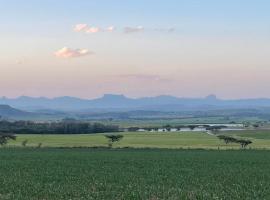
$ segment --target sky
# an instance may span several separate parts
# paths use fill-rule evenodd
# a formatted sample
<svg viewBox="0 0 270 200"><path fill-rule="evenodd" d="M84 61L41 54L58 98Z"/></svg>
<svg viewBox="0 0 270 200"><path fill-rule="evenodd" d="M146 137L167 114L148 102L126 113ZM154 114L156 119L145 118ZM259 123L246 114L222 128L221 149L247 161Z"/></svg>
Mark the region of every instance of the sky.
<svg viewBox="0 0 270 200"><path fill-rule="evenodd" d="M270 1L266 0L165 0L61 0L44 0L40 1L32 0L0 0L0 96L13 97L24 95L36 97L43 96L49 97L66 96L74 96L84 98L95 98L107 93L116 94L123 94L129 97L141 97L146 96L169 95L181 97L203 97L213 93L224 99L270 97Z"/></svg>

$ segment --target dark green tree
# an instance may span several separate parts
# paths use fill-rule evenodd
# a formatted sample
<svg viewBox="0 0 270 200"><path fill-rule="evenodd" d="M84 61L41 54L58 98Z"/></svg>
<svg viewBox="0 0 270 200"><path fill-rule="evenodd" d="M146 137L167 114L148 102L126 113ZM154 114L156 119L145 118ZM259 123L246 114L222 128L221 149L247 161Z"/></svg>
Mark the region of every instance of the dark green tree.
<svg viewBox="0 0 270 200"><path fill-rule="evenodd" d="M244 148L248 146L248 145L252 143L252 141L243 139L238 139L240 140L235 141L240 144L242 148Z"/></svg>
<svg viewBox="0 0 270 200"><path fill-rule="evenodd" d="M0 145L2 146L8 143L9 140L16 140L16 136L12 134L4 133L0 133Z"/></svg>
<svg viewBox="0 0 270 200"><path fill-rule="evenodd" d="M28 142L27 138L26 140L23 140L21 144L22 144L23 147L27 147L26 146Z"/></svg>
<svg viewBox="0 0 270 200"><path fill-rule="evenodd" d="M108 140L108 146L111 148L115 142L117 142L121 140L124 136L122 135L105 135L105 136Z"/></svg>
<svg viewBox="0 0 270 200"><path fill-rule="evenodd" d="M216 136L221 140L223 140L226 144L230 143L234 143L237 142L237 139L234 138L230 136L220 135Z"/></svg>

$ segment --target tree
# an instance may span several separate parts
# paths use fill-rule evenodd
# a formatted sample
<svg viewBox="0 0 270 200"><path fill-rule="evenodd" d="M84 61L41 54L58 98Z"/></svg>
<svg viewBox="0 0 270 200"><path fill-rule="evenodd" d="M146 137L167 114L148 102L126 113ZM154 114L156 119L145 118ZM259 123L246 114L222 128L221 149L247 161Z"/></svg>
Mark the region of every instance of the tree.
<svg viewBox="0 0 270 200"><path fill-rule="evenodd" d="M166 129L166 131L170 131L172 127L172 126L168 124L162 127Z"/></svg>
<svg viewBox="0 0 270 200"><path fill-rule="evenodd" d="M26 147L26 146L28 142L27 138L26 140L22 141L22 146L25 147Z"/></svg>
<svg viewBox="0 0 270 200"><path fill-rule="evenodd" d="M248 145L252 143L252 141L245 139L237 139L229 136L221 135L216 136L221 140L223 140L226 144L231 143L236 143L240 144L242 148L244 148L248 146Z"/></svg>
<svg viewBox="0 0 270 200"><path fill-rule="evenodd" d="M256 123L256 124L251 125L256 129L257 128L259 128L259 124Z"/></svg>
<svg viewBox="0 0 270 200"><path fill-rule="evenodd" d="M243 125L246 129L247 128L250 126L250 122L246 121L244 123L243 121Z"/></svg>
<svg viewBox="0 0 270 200"><path fill-rule="evenodd" d="M12 134L4 133L0 133L0 145L2 146L8 143L9 140L16 140L16 136Z"/></svg>
<svg viewBox="0 0 270 200"><path fill-rule="evenodd" d="M197 126L198 125L188 125L188 127L190 130L194 130Z"/></svg>
<svg viewBox="0 0 270 200"><path fill-rule="evenodd" d="M108 140L108 146L111 148L113 144L114 143L119 141L125 136L121 135L105 135L105 136Z"/></svg>
<svg viewBox="0 0 270 200"><path fill-rule="evenodd" d="M242 148L244 148L250 144L252 143L252 141L243 139L238 139L240 140L235 141L240 144Z"/></svg>
<svg viewBox="0 0 270 200"><path fill-rule="evenodd" d="M229 136L221 135L216 136L221 140L223 140L226 144L231 143L237 142L237 139L234 138Z"/></svg>

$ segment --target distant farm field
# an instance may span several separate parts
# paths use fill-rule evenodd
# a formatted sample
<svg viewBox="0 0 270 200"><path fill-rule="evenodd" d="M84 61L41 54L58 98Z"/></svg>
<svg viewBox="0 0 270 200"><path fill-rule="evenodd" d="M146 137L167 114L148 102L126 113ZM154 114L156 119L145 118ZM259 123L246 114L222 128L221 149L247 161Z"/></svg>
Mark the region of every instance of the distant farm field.
<svg viewBox="0 0 270 200"><path fill-rule="evenodd" d="M254 123L258 121L259 121L263 120L257 117L230 117L230 118L222 116L213 117L209 116L204 116L202 117L195 117L167 118L161 119L157 118L157 119L153 118L133 119L115 119L112 121L107 119L91 120L89 121L92 122L97 122L105 124L117 125L124 128L134 126L144 127L159 126L161 127L166 125L169 124L173 126L183 124L183 125L190 124L228 124L232 122L233 121L237 123L243 123L243 121L253 122Z"/></svg>
<svg viewBox="0 0 270 200"><path fill-rule="evenodd" d="M146 133L130 132L128 133L123 133L124 137L120 142L114 144L114 147L152 148L193 148L216 149L229 149L233 148L235 149L239 149L239 144L229 144L227 145L223 142L219 140L216 136L207 134L206 132L186 132L164 133L152 133L148 132ZM108 145L107 139L106 139L103 134L75 135L18 135L17 141L9 143L12 146L21 146L22 141L27 140L27 146L35 147L41 142L43 147L103 147ZM237 131L233 132L225 132L221 134L229 134L249 139L253 142L249 147L251 148L266 149L270 148L270 131L265 131L261 132L255 131Z"/></svg>
<svg viewBox="0 0 270 200"><path fill-rule="evenodd" d="M1 148L0 153L0 200L65 200L69 199L76 200L106 199L110 200L147 199L151 200L162 199L176 200L181 199L209 199L262 200L270 199L270 152L262 150L229 150L225 151L207 150L165 150L157 149L153 150L139 149L68 149L43 148L39 149L27 148Z"/></svg>

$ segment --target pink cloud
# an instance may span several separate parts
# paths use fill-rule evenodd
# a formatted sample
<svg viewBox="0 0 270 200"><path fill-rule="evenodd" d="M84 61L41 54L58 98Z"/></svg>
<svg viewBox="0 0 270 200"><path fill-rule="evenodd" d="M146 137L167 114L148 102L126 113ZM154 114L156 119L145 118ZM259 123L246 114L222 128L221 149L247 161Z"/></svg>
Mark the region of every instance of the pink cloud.
<svg viewBox="0 0 270 200"><path fill-rule="evenodd" d="M75 24L74 31L78 32L83 31L86 29L87 29L87 24L77 24L76 26Z"/></svg>
<svg viewBox="0 0 270 200"><path fill-rule="evenodd" d="M101 31L101 29L97 27L89 27L84 31L87 33L97 33Z"/></svg>
<svg viewBox="0 0 270 200"><path fill-rule="evenodd" d="M88 24L77 24L76 26L75 24L74 31L79 32L90 33L90 34L94 33L105 32L112 32L116 29L115 28L114 26L110 26L106 28L97 27L91 26L86 25Z"/></svg>
<svg viewBox="0 0 270 200"><path fill-rule="evenodd" d="M73 58L77 57L86 56L94 53L89 51L90 50L84 49L72 49L65 47L59 50L54 53L55 56L61 58Z"/></svg>

